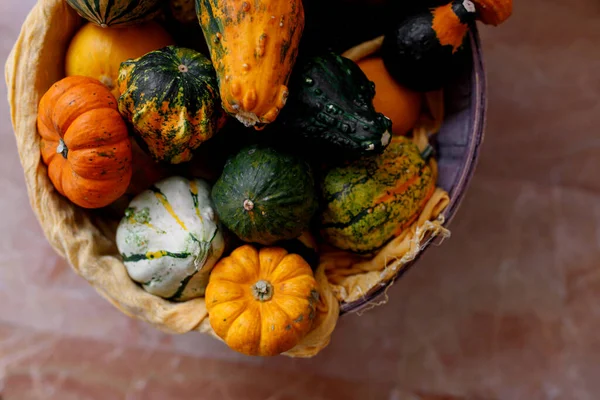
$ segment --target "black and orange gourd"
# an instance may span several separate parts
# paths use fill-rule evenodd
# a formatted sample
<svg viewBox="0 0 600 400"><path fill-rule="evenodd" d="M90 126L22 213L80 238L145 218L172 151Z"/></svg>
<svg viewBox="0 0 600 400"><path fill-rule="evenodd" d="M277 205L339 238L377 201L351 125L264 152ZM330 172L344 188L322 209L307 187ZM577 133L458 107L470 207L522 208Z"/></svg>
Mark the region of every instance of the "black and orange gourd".
<svg viewBox="0 0 600 400"><path fill-rule="evenodd" d="M455 0L449 4L417 13L404 19L397 25L387 32L382 47L382 55L386 67L394 78L402 85L410 89L424 92L439 89L452 78L465 60L464 53L464 43L468 33L470 24L474 22L477 14L475 4L469 0Z"/></svg>

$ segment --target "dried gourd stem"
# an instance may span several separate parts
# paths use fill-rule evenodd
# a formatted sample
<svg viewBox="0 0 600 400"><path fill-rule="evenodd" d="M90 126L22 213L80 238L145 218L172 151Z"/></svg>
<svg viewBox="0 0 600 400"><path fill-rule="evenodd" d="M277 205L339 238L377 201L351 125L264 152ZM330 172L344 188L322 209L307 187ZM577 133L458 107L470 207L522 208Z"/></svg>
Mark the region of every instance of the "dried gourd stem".
<svg viewBox="0 0 600 400"><path fill-rule="evenodd" d="M429 143L429 138L427 130L420 127L413 129L413 134L412 139L413 143L417 146L420 152L423 153L426 151L428 147L432 147ZM426 161L428 159L423 157Z"/></svg>
<svg viewBox="0 0 600 400"><path fill-rule="evenodd" d="M273 295L273 287L270 282L264 280L260 280L252 286L252 294L254 298L258 301L264 302L270 300Z"/></svg>
<svg viewBox="0 0 600 400"><path fill-rule="evenodd" d="M254 203L249 199L247 199L243 202L243 206L244 210L248 211L252 211L254 207Z"/></svg>
<svg viewBox="0 0 600 400"><path fill-rule="evenodd" d="M364 42L348 50L341 55L355 62L357 62L363 59L379 52L384 40L384 36L383 35L369 41Z"/></svg>
<svg viewBox="0 0 600 400"><path fill-rule="evenodd" d="M59 143L56 150L57 153L62 155L65 159L67 159L68 153L68 149L63 139L61 138L59 141Z"/></svg>

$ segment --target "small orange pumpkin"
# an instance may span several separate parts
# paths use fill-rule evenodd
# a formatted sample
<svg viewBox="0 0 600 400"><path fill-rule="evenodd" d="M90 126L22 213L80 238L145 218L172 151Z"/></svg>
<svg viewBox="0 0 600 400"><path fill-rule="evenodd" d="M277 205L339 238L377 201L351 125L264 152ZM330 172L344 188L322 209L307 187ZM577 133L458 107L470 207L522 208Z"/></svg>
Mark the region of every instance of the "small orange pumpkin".
<svg viewBox="0 0 600 400"><path fill-rule="evenodd" d="M251 245L243 245L221 260L212 271L205 294L210 323L216 334L224 340L230 348L247 355L268 356L276 355L291 349L311 330L318 298L317 284L310 267L302 257L296 254L289 254L285 249L277 247L268 247L258 250Z"/></svg>
<svg viewBox="0 0 600 400"><path fill-rule="evenodd" d="M382 113L392 120L392 131L394 135L405 135L414 128L421 114L422 102L422 94L408 89L402 86L394 80L385 67L381 57L376 56L363 59L358 62L358 65L368 78L370 80L375 83L375 96L373 102L374 107L376 111Z"/></svg>
<svg viewBox="0 0 600 400"><path fill-rule="evenodd" d="M117 101L111 93L100 81L87 77L76 76L65 78L53 85L44 95L39 103L37 123L38 131L41 137L41 153L43 161L48 167L48 175L57 191L77 205L86 208L100 208L108 205L124 194L130 182L132 172L131 163L132 157L131 144L126 125L117 110Z"/></svg>

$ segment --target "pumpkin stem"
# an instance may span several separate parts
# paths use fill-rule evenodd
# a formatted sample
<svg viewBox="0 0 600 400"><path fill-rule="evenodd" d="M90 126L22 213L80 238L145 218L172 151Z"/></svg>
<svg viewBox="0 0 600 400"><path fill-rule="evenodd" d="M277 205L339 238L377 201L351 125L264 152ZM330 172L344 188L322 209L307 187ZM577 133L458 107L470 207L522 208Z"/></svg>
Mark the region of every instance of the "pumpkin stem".
<svg viewBox="0 0 600 400"><path fill-rule="evenodd" d="M57 153L62 154L62 156L66 159L68 155L68 149L62 138L60 140L59 138L59 143L56 150Z"/></svg>
<svg viewBox="0 0 600 400"><path fill-rule="evenodd" d="M102 83L110 89L112 89L111 90L115 88L115 84L112 78L106 75L102 75L99 79L101 83Z"/></svg>
<svg viewBox="0 0 600 400"><path fill-rule="evenodd" d="M243 204L244 209L247 211L252 211L254 207L254 203L249 199L246 199Z"/></svg>
<svg viewBox="0 0 600 400"><path fill-rule="evenodd" d="M252 293L254 297L257 301L265 302L271 299L273 295L273 287L270 282L264 280L260 280L254 284L252 288Z"/></svg>

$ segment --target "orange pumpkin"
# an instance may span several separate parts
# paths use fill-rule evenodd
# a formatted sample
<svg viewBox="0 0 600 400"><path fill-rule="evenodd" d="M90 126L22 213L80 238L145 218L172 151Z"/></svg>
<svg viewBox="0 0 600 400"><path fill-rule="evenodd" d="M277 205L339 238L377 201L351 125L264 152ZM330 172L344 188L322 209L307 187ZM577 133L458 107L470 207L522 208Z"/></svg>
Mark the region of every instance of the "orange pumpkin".
<svg viewBox="0 0 600 400"><path fill-rule="evenodd" d="M44 162L48 167L48 175L57 191L79 206L86 208L101 208L113 202L125 193L130 181L132 172L131 165L132 155L131 144L126 125L117 110L117 101L108 89L96 79L76 76L65 78L53 85L44 95L39 103L37 123L38 131L41 137L41 154Z"/></svg>
<svg viewBox="0 0 600 400"><path fill-rule="evenodd" d="M374 107L376 111L382 113L392 120L392 132L396 135L406 135L409 131L413 129L417 122L421 113L422 103L422 96L420 93L407 89L396 82L388 72L384 65L383 60L379 57L372 57L359 60L358 65L368 78L370 80L375 83L375 96L373 102Z"/></svg>
<svg viewBox="0 0 600 400"><path fill-rule="evenodd" d="M205 294L210 323L215 332L234 350L248 355L269 356L277 355L294 347L311 329L318 297L317 285L310 267L302 257L296 254L289 254L285 249L277 247L268 247L258 250L251 245L245 245L233 251L231 255L221 260L212 271Z"/></svg>
<svg viewBox="0 0 600 400"><path fill-rule="evenodd" d="M260 128L274 121L285 104L288 96L287 84L297 56L299 43L303 32L305 20L302 0L259 0L255 1L221 0L197 0L197 14L207 43L210 49L212 61L217 73L223 108L245 125Z"/></svg>
<svg viewBox="0 0 600 400"><path fill-rule="evenodd" d="M117 82L120 65L123 61L140 57L152 51L175 43L167 31L154 21L130 26L115 28L102 28L93 23L86 24L74 36L67 51L66 60L66 76L88 76L99 80L110 88L116 99L120 95Z"/></svg>

